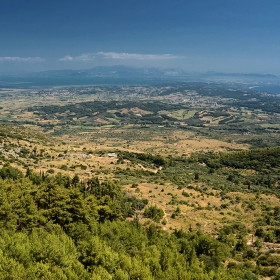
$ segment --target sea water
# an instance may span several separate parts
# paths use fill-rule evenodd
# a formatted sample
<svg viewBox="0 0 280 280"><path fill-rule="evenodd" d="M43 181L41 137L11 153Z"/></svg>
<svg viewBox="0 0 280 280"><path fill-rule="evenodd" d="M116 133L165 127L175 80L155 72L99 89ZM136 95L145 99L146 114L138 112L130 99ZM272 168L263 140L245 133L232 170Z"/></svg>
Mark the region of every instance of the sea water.
<svg viewBox="0 0 280 280"><path fill-rule="evenodd" d="M264 91L270 93L276 94L280 94L280 85L269 85L265 86L261 86L253 88L253 90L258 91L262 91L262 92Z"/></svg>

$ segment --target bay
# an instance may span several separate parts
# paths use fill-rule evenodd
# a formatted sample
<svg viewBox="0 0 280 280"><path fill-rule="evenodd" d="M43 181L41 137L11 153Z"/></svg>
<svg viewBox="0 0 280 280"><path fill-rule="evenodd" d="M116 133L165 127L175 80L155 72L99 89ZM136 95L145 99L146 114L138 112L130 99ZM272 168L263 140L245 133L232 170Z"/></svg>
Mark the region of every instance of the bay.
<svg viewBox="0 0 280 280"><path fill-rule="evenodd" d="M253 88L253 90L258 91L264 91L270 93L276 94L280 94L280 85L268 85L266 86L262 86Z"/></svg>

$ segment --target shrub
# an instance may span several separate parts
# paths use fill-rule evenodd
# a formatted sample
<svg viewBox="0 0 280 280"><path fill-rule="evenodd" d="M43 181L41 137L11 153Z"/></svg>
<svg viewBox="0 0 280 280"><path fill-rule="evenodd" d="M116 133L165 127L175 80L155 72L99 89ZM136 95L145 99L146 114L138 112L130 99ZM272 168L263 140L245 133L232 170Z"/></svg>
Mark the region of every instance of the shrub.
<svg viewBox="0 0 280 280"><path fill-rule="evenodd" d="M144 217L149 218L150 218L156 222L159 223L160 221L164 216L164 211L160 208L159 208L156 206L151 206L147 208L146 208L144 212Z"/></svg>

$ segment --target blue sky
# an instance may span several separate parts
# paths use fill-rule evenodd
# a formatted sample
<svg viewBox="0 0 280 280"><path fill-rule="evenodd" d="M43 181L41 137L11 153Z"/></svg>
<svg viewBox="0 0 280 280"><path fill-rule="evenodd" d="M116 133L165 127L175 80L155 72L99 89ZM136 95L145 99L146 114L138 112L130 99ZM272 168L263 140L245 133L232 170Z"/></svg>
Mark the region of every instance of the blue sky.
<svg viewBox="0 0 280 280"><path fill-rule="evenodd" d="M184 0L97 0L1 0L0 11L0 73L25 72L58 69L86 69L101 65L114 65L118 64L135 66L160 67L177 67L189 71L196 71L200 72L213 71L254 73L268 73L280 75L280 0L198 0L194 1Z"/></svg>

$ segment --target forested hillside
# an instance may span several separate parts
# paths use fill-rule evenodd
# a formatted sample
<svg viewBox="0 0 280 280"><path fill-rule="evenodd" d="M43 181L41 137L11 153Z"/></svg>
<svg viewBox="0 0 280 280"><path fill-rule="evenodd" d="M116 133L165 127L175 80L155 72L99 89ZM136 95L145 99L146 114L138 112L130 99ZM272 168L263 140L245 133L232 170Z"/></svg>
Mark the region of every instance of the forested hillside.
<svg viewBox="0 0 280 280"><path fill-rule="evenodd" d="M1 190L0 207L0 222L1 226L0 241L0 279L185 279L258 279L257 275L262 272L262 262L270 260L257 259L257 266L253 265L251 260L256 258L256 252L248 247L243 239L235 244L235 234L243 235L241 229L226 227L221 232L218 239L204 234L200 231L188 231L176 230L170 235L152 222L144 226L139 223L137 212L144 208L147 203L146 199L138 199L122 191L118 182L108 181L100 182L95 176L85 183L80 181L78 176L71 177L61 174L46 177L29 170L25 174L10 165L5 165L0 171L0 186ZM278 266L280 261L278 257L271 265Z"/></svg>

